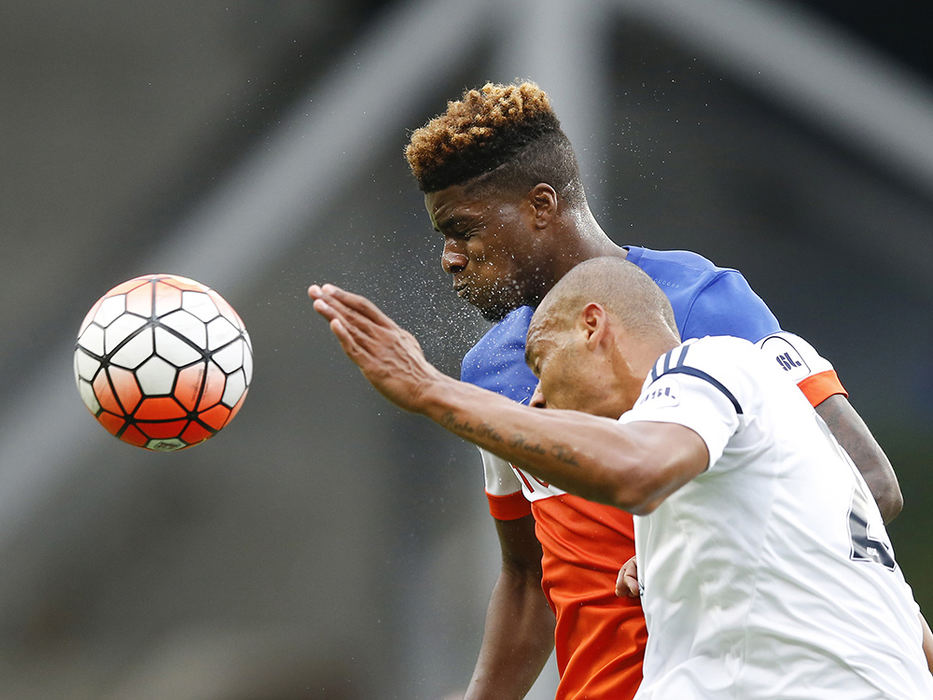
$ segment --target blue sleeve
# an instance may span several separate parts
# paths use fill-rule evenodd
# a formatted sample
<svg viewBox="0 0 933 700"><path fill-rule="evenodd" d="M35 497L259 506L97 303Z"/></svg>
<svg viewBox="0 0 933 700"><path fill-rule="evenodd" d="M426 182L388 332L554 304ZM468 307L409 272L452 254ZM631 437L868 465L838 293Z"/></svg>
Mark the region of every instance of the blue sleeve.
<svg viewBox="0 0 933 700"><path fill-rule="evenodd" d="M731 335L754 342L781 329L776 318L765 303L751 288L743 276L736 270L723 270L706 286L696 296L684 324L683 339L703 337L709 335Z"/></svg>

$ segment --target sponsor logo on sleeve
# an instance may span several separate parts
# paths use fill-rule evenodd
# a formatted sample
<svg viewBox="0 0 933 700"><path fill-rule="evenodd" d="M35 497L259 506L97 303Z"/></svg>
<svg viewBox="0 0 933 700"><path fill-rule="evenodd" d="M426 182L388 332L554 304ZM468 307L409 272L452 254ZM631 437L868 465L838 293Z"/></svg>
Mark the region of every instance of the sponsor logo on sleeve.
<svg viewBox="0 0 933 700"><path fill-rule="evenodd" d="M639 400L637 405L647 405L653 408L660 408L673 407L679 405L680 401L680 389L676 379L666 376L660 380L651 385L648 390Z"/></svg>
<svg viewBox="0 0 933 700"><path fill-rule="evenodd" d="M811 371L803 357L793 345L781 337L770 337L761 343L760 348L772 358L783 371L787 372L794 381L798 382L810 375Z"/></svg>

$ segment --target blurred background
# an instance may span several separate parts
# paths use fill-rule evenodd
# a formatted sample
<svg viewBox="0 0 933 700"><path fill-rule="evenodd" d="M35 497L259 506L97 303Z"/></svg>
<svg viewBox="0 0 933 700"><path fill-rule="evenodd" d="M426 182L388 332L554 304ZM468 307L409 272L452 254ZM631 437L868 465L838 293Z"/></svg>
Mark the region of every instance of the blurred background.
<svg viewBox="0 0 933 700"><path fill-rule="evenodd" d="M381 401L343 356L305 297L308 283L332 281L369 295L420 339L430 359L449 374L487 325L453 296L439 264L441 240L433 231L401 153L409 134L468 87L523 78L544 86L577 149L593 210L616 243L697 250L724 266L739 267L787 328L803 335L828 356L898 471L907 503L890 530L901 565L928 617L933 609L931 430L933 422L933 235L933 72L924 3L736 0L472 0L79 3L38 0L0 5L0 387L0 698L141 699L441 698L464 689L472 669L499 557L475 449ZM87 413L74 386L71 357L78 324L97 297L124 279L151 271L183 274L216 288L243 316L255 348L255 377L244 407L232 425L203 446L173 455L147 453L111 438ZM530 697L553 697L555 671L549 667Z"/></svg>

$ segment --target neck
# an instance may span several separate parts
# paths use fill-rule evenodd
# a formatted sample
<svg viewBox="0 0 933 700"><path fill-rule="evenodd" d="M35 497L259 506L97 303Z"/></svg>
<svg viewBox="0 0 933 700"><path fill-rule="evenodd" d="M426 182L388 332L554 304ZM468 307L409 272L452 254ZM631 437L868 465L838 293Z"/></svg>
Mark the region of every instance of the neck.
<svg viewBox="0 0 933 700"><path fill-rule="evenodd" d="M563 223L558 234L565 243L564 252L555 267L555 283L574 267L580 263L593 258L609 256L627 257L627 251L613 242L602 229L587 205L576 210L565 213Z"/></svg>
<svg viewBox="0 0 933 700"><path fill-rule="evenodd" d="M617 360L624 368L622 375L626 378L624 393L625 398L623 412L631 409L641 392L645 380L651 371L659 357L677 346L682 342L672 332L658 335L648 340L643 337L638 343L626 342L628 336L621 340L617 356Z"/></svg>

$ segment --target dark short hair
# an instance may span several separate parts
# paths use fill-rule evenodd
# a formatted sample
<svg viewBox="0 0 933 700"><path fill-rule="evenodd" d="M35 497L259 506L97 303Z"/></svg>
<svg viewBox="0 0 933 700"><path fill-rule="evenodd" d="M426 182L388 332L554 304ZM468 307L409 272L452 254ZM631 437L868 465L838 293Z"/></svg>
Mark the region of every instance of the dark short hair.
<svg viewBox="0 0 933 700"><path fill-rule="evenodd" d="M447 110L413 132L404 153L421 191L432 192L467 183L484 175L479 185L529 189L540 181L549 184L562 196L574 203L584 198L577 163L571 143L562 130L546 93L533 83L525 82L518 85L485 84L481 89L466 90L460 101L448 102Z"/></svg>

